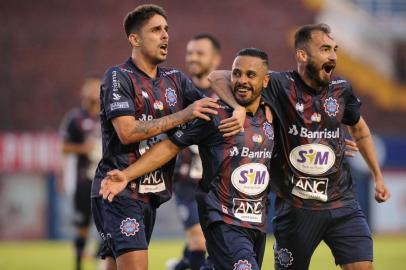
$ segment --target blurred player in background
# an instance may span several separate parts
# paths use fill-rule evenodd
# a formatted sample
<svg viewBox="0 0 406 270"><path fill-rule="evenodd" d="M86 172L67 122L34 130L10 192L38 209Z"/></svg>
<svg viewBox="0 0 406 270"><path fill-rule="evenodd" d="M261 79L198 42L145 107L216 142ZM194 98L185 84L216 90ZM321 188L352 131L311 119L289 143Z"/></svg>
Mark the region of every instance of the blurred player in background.
<svg viewBox="0 0 406 270"><path fill-rule="evenodd" d="M373 244L371 233L366 218L355 197L353 180L351 176L348 162L344 159L345 147L343 124L347 127L372 173L375 187L375 200L379 203L389 199L390 193L385 184L377 159L370 131L360 112L361 102L353 93L351 85L347 80L332 75L337 63L337 45L331 35L329 26L322 24L301 26L295 34L295 52L297 67L294 71L270 73L271 79L268 87L263 94L264 101L271 105L274 113L274 123L277 142L275 149L276 157L271 163L272 187L277 194L273 224L275 239L274 251L275 259L275 269L308 269L312 254L321 241L325 241L331 250L335 259L335 263L346 270L372 270ZM230 90L225 92L219 91L219 96L231 103L236 103ZM219 78L210 77L213 81L213 87L219 90L215 84L221 82ZM230 80L228 75L224 75L224 80ZM227 89L226 82L221 86Z"/></svg>
<svg viewBox="0 0 406 270"><path fill-rule="evenodd" d="M183 252L183 258L180 260L172 259L167 262L168 269L181 270L187 269L198 270L204 263L206 249L204 236L199 221L197 205L195 196L198 182L202 177L202 166L197 146L193 145L185 149L179 153L174 173L174 192L177 205L178 215L182 222L186 233L186 245ZM206 96L216 98L210 88L210 83L207 76L218 67L221 61L220 52L220 44L216 38L208 34L198 34L191 39L187 44L185 61L187 72L196 87L198 87Z"/></svg>
<svg viewBox="0 0 406 270"><path fill-rule="evenodd" d="M135 163L122 171L116 170L109 172L107 177L102 182L100 193L111 202L117 200L114 196L120 193L127 186L128 182L168 162L183 148L194 144L198 145L203 165L203 177L199 184L197 195L200 221L204 232L208 252L216 270L230 270L234 269L257 270L261 268L266 242L266 231L268 219L268 197L270 180L268 170L271 160L274 143L274 134L272 124L266 121L265 106L261 101L261 93L268 83L268 57L266 53L256 48L250 48L239 51L233 63L231 81L232 91L239 104L245 108L247 116L244 125L244 131L237 136L229 137L224 137L218 127L223 119L229 118L234 110L220 100L218 114L209 122L198 119L180 129L167 139L154 146Z"/></svg>
<svg viewBox="0 0 406 270"><path fill-rule="evenodd" d="M103 157L97 169L92 188L92 211L96 226L103 240L105 246L100 255L107 259L107 269L130 270L148 269L148 246L154 226L157 207L171 198L172 190L172 177L175 160L129 184L113 203L108 203L99 195L100 183L109 170L126 168L138 159L155 144L167 137L166 133L171 134L173 128L197 117L210 121L208 114L216 114L218 105L213 98L203 98L202 94L185 75L176 69L157 66L167 59L169 40L167 17L165 11L157 5L141 5L128 13L124 20L124 29L131 47L131 57L122 64L111 68L106 72L101 88L101 117L103 148Z"/></svg>
<svg viewBox="0 0 406 270"><path fill-rule="evenodd" d="M100 111L100 99L99 95L100 89L100 80L96 78L88 78L83 85L81 92L81 106L73 109L66 114L63 120L60 131L63 143L62 146L63 152L67 161L63 169L64 181L70 181L64 186L74 186L73 203L74 201L74 222L76 229L74 243L76 254L76 270L80 270L83 255L86 242L89 232L91 220L91 210L90 199L91 187L97 165L102 155L101 148L101 137L99 113Z"/></svg>

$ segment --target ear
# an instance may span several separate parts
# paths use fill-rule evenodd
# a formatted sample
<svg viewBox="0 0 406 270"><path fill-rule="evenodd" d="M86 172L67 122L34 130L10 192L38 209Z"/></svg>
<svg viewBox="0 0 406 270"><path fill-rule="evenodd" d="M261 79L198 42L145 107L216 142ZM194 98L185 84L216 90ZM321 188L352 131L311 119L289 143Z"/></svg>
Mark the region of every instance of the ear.
<svg viewBox="0 0 406 270"><path fill-rule="evenodd" d="M268 73L265 77L264 75L263 84L263 88L266 88L267 87L269 82L271 78L270 77Z"/></svg>
<svg viewBox="0 0 406 270"><path fill-rule="evenodd" d="M139 35L134 33L132 33L128 36L128 40L132 46L133 47L139 47L141 44L141 39Z"/></svg>
<svg viewBox="0 0 406 270"><path fill-rule="evenodd" d="M298 62L307 62L308 58L308 55L305 50L301 49L297 49L296 52L296 58Z"/></svg>
<svg viewBox="0 0 406 270"><path fill-rule="evenodd" d="M213 66L214 66L213 70L216 70L220 64L221 62L221 58L220 54L216 54L213 61Z"/></svg>

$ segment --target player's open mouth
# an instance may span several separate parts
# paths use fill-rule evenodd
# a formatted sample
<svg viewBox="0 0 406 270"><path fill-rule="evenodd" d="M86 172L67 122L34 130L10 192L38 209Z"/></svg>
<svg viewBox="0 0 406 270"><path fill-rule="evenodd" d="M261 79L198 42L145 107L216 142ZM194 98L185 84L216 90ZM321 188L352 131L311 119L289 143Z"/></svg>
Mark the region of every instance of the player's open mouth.
<svg viewBox="0 0 406 270"><path fill-rule="evenodd" d="M236 90L236 92L241 93L246 93L252 90L250 89L252 88L244 87L237 87Z"/></svg>
<svg viewBox="0 0 406 270"><path fill-rule="evenodd" d="M164 51L162 52L167 53L168 45L169 44L162 44L160 47L161 51Z"/></svg>
<svg viewBox="0 0 406 270"><path fill-rule="evenodd" d="M335 67L335 64L333 63L325 63L324 65L323 63L322 69L329 75L331 75Z"/></svg>

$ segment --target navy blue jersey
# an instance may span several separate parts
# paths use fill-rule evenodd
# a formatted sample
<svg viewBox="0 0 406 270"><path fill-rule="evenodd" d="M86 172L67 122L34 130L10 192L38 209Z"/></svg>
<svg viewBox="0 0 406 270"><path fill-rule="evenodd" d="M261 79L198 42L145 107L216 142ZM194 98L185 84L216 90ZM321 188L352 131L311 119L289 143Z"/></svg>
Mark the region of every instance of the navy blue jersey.
<svg viewBox="0 0 406 270"><path fill-rule="evenodd" d="M202 175L202 166L201 159L199 155L198 148L195 144L189 147L182 150L177 156L175 169L174 176L174 181L178 183L178 180L180 185L182 181L189 181L195 183L201 179ZM205 96L214 98L218 98L217 97L214 92L210 87L205 89L199 88Z"/></svg>
<svg viewBox="0 0 406 270"><path fill-rule="evenodd" d="M307 86L296 71L291 72L272 72L269 85L263 94L264 100L271 105L276 115L275 127L278 145L275 150L277 157L271 169L273 182L272 186L279 195L295 206L310 209L327 209L339 207L354 199L353 184L348 165L345 160L345 138L342 124L355 125L360 119L359 109L362 103L354 95L350 84L344 79L335 77L331 79L328 87L318 92Z"/></svg>
<svg viewBox="0 0 406 270"><path fill-rule="evenodd" d="M152 79L139 69L135 65L130 57L124 64L109 69L105 75L101 87L101 115L103 150L103 157L98 167L92 190L92 197L99 196L99 192L101 180L105 177L107 172L113 169L124 169L134 162L153 145L167 137L167 134L161 134L145 140L127 145L122 145L111 122L113 118L121 116L133 116L140 121L147 121L162 117L179 111L203 96L200 92L184 74L174 69L158 67L157 77ZM162 167L135 180L120 195L134 198L159 205L170 198L172 190L172 177L175 160L172 160Z"/></svg>
<svg viewBox="0 0 406 270"><path fill-rule="evenodd" d="M200 190L206 193L204 202L208 215L201 223L204 228L213 222L220 221L238 226L266 231L268 206L269 177L268 170L273 148L274 141L273 126L266 121L264 111L261 107L256 114L247 114L244 126L244 131L233 137L225 138L218 128L220 121L232 115L232 110L223 103L216 116L209 122L198 119L189 124L185 129L177 131L170 139L174 144L184 147L194 144L198 145L203 167L203 177L200 183Z"/></svg>
<svg viewBox="0 0 406 270"><path fill-rule="evenodd" d="M91 117L83 108L74 108L65 115L60 128L60 135L63 142L75 144L81 144L91 137L96 140L100 138L100 124L99 117ZM98 150L94 149L94 153L83 154L77 155L76 166L71 169L76 170L76 182L91 181L93 180L96 167L93 165L101 158ZM95 145L96 149L100 145Z"/></svg>

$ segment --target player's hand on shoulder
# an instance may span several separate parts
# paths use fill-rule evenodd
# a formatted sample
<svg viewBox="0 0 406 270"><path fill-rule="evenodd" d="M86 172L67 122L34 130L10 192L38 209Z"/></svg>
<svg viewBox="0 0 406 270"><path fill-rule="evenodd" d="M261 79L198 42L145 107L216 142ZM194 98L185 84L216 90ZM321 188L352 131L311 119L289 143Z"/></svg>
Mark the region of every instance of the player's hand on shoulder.
<svg viewBox="0 0 406 270"><path fill-rule="evenodd" d="M207 115L215 115L217 114L217 110L219 107L216 100L212 98L206 97L199 100L197 100L191 104L186 108L187 116L188 120L192 120L196 118L200 118L204 120L210 121L210 117Z"/></svg>
<svg viewBox="0 0 406 270"><path fill-rule="evenodd" d="M379 203L381 203L387 201L390 197L390 192L388 188L386 186L384 182L384 180L382 176L378 176L380 177L376 177L375 182L375 200Z"/></svg>
<svg viewBox="0 0 406 270"><path fill-rule="evenodd" d="M103 199L107 199L111 203L114 198L114 197L125 189L128 183L126 175L121 171L119 170L113 170L108 172L106 177L102 180L100 189L99 194L102 195Z"/></svg>
<svg viewBox="0 0 406 270"><path fill-rule="evenodd" d="M246 108L241 106L233 110L233 115L230 117L221 121L219 127L220 132L222 132L224 137L228 137L233 136L244 130L244 125L246 114Z"/></svg>

